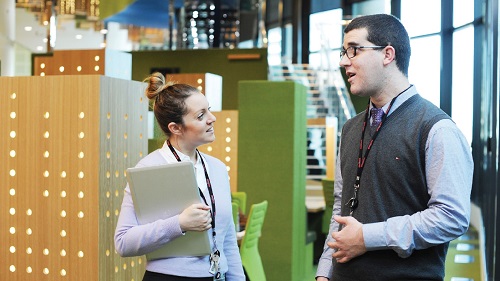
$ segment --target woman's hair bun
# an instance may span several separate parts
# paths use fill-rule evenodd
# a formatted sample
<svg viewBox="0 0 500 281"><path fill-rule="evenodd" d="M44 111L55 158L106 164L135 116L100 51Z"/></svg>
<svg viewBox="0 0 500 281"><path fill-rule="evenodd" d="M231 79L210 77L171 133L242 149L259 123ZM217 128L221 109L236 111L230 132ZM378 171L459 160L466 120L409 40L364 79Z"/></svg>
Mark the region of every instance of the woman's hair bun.
<svg viewBox="0 0 500 281"><path fill-rule="evenodd" d="M163 74L159 72L155 72L149 76L143 81L147 83L149 83L148 84L145 91L146 96L150 99L155 99L160 92L166 87L170 86L171 85L166 85L165 78Z"/></svg>

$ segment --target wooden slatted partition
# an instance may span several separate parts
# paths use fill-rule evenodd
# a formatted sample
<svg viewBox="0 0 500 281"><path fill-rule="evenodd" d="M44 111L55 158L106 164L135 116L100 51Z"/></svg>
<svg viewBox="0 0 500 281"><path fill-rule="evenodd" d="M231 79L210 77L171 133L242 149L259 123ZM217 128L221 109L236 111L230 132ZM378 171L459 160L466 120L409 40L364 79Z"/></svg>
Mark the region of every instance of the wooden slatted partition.
<svg viewBox="0 0 500 281"><path fill-rule="evenodd" d="M143 94L144 84L97 75L71 76L21 77L0 77L0 156L0 253L1 257L0 276L7 280L142 280L144 257L120 258L114 250L113 236L126 183L125 172L127 168L135 165L139 159L147 154L147 113L148 103Z"/></svg>

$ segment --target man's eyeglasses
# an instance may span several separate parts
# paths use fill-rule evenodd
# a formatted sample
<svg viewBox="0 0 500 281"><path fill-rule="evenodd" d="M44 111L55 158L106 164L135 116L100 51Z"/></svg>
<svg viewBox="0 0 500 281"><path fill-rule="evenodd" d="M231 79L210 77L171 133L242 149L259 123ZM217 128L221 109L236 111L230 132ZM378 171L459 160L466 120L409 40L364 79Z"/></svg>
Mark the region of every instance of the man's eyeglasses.
<svg viewBox="0 0 500 281"><path fill-rule="evenodd" d="M355 57L358 49L363 49L367 48L376 49L381 49L387 47L385 46L351 46L346 49L342 48L342 49L340 52L340 59L342 59L344 55L347 55L348 58L351 59Z"/></svg>

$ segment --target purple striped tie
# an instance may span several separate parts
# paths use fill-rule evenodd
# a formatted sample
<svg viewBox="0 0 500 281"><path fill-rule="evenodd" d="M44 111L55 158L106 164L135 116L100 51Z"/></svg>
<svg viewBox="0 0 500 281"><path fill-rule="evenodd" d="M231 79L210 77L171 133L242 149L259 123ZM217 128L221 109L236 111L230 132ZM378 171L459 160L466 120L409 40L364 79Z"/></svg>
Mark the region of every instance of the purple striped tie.
<svg viewBox="0 0 500 281"><path fill-rule="evenodd" d="M384 113L383 109L381 109L373 107L371 110L372 123L371 126L372 128L376 129L381 122L382 121L382 117Z"/></svg>

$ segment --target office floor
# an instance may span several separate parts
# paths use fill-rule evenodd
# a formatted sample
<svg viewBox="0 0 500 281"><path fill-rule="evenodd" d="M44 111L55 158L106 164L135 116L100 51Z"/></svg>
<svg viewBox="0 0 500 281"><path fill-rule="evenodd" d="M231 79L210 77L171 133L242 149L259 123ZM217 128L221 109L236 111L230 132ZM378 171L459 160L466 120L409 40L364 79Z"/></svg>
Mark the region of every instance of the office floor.
<svg viewBox="0 0 500 281"><path fill-rule="evenodd" d="M481 277L480 252L479 245L479 239L477 230L471 226L467 233L450 243L446 260L445 277L444 281L478 281L482 280Z"/></svg>

